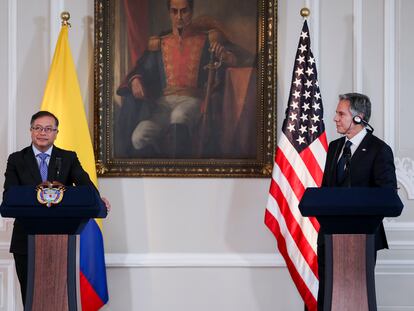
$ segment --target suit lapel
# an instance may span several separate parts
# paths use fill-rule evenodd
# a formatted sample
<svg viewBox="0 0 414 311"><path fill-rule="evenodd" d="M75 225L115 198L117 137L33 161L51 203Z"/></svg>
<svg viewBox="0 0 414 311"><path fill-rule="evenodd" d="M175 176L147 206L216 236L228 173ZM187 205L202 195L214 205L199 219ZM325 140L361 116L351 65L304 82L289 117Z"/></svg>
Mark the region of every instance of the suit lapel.
<svg viewBox="0 0 414 311"><path fill-rule="evenodd" d="M32 176L35 183L36 184L40 184L42 181L37 161L34 155L33 150L31 146L29 146L26 151L24 155L24 160L25 164L28 168Z"/></svg>
<svg viewBox="0 0 414 311"><path fill-rule="evenodd" d="M372 136L370 133L367 133L356 150L355 151L351 159L351 164L354 168L354 164L355 166L357 162L358 164L364 156L369 150L369 143Z"/></svg>
<svg viewBox="0 0 414 311"><path fill-rule="evenodd" d="M335 150L335 153L332 160L333 173L332 180L332 185L336 186L337 184L337 166L339 158L341 154L342 149L345 142L345 137L344 137L339 140L337 145L334 150Z"/></svg>
<svg viewBox="0 0 414 311"><path fill-rule="evenodd" d="M55 169L54 169L56 166L56 157L55 146L52 150L51 157L48 166L48 180L51 181L55 180Z"/></svg>
<svg viewBox="0 0 414 311"><path fill-rule="evenodd" d="M344 137L342 138L341 138L336 149L337 151L335 155L334 156L334 162L336 165L338 161L341 154L342 149L345 142L345 137Z"/></svg>
<svg viewBox="0 0 414 311"><path fill-rule="evenodd" d="M56 174L57 170L56 159L57 157L61 157L61 154L60 149L55 146L53 146L51 156L48 167L48 180L51 181L55 181L56 179Z"/></svg>

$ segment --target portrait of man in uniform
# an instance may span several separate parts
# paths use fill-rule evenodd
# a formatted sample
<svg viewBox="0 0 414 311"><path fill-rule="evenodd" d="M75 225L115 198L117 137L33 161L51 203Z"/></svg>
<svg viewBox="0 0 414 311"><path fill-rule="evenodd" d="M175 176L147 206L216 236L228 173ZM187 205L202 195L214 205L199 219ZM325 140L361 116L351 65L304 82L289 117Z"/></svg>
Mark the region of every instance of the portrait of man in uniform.
<svg viewBox="0 0 414 311"><path fill-rule="evenodd" d="M212 0L116 0L109 3L102 0L96 0L95 36L97 44L95 48L95 110L96 114L95 137L98 159L98 174L118 176L189 176L234 176L269 176L273 162L274 138L275 73L276 37L276 6L268 1L230 0L226 1Z"/></svg>
<svg viewBox="0 0 414 311"><path fill-rule="evenodd" d="M246 150L238 149L231 141L224 142L229 126L223 126L223 117L230 113L239 113L228 104L231 98L225 104L225 98L233 97L226 88L226 77L233 68L233 80L245 77L245 92L250 91L254 94L255 85L250 81L256 79L251 70L246 74L246 68L251 69L255 62L255 54L231 40L231 34L220 21L208 15L204 15L198 18L194 17L196 8L203 1L185 0L158 1L165 5L155 11L167 13L169 22L168 29L157 34L144 39L147 44L136 56L136 61L122 80L117 90L117 95L121 97L119 104L119 114L115 127L116 133L115 138L116 154L122 157L153 158L186 158L223 157L225 150L230 151L226 156L255 156L255 140L251 139ZM250 137L255 137L255 117L254 106L250 119L244 119L244 126L249 127ZM137 19L138 10L134 13L132 9L136 8L136 2L131 7L126 0L123 8L130 18ZM153 2L148 2L147 9L151 9ZM251 96L251 103L254 103L254 96Z"/></svg>

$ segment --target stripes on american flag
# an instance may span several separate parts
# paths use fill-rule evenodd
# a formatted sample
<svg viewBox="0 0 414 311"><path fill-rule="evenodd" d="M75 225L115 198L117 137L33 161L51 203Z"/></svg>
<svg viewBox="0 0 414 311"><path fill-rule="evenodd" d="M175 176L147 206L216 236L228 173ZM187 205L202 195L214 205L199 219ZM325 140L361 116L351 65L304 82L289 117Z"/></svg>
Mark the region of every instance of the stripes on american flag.
<svg viewBox="0 0 414 311"><path fill-rule="evenodd" d="M323 106L317 78L317 71L314 57L310 48L310 36L307 22L305 19L300 37L294 65L289 99L281 134L275 154L275 159L265 216L265 223L272 232L276 238L279 251L283 257L292 278L309 311L317 309L318 276L317 269L317 239L319 224L315 218L302 217L298 207L299 202L306 188L320 186L322 182L323 173L328 145L323 120Z"/></svg>

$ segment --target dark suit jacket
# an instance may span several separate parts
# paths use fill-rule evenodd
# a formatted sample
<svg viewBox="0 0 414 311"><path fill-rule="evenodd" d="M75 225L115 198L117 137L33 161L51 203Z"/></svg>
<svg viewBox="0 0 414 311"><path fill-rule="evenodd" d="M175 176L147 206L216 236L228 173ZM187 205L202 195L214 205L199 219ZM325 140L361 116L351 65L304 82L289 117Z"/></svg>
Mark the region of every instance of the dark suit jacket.
<svg viewBox="0 0 414 311"><path fill-rule="evenodd" d="M54 146L52 152L48 167L48 181L58 181L65 185L93 185L87 173L83 170L75 152L63 150ZM10 155L8 159L7 166L5 174L4 193L12 186L19 185L32 185L36 186L42 182L38 164L33 152L32 145ZM27 254L27 235L19 221L15 220L14 225L10 249L10 253ZM61 158L61 163L59 175L57 177L57 170L56 159Z"/></svg>
<svg viewBox="0 0 414 311"><path fill-rule="evenodd" d="M368 132L352 156L350 164L350 175L341 184L337 184L336 177L336 169L338 158L341 153L345 141L345 137L332 141L329 145L322 186L325 187L390 187L397 190L397 184L393 154L391 149L385 142ZM388 246L383 225L381 225L376 234L376 249L388 248Z"/></svg>

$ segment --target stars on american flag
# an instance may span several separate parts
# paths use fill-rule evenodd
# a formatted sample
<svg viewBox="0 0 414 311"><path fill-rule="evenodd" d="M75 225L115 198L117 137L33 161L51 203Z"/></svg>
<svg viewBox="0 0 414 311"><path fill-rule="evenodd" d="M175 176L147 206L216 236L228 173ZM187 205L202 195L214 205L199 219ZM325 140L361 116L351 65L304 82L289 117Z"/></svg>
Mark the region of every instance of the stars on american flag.
<svg viewBox="0 0 414 311"><path fill-rule="evenodd" d="M303 31L302 31L300 36L303 40L307 38L308 38L308 33Z"/></svg>
<svg viewBox="0 0 414 311"><path fill-rule="evenodd" d="M299 152L307 147L324 132L324 126L322 120L323 113L322 102L317 76L317 71L315 59L310 48L310 39L308 31L302 31L295 60L295 65L293 70L294 74L292 81L291 89L287 113L287 117L284 122L283 131L297 151Z"/></svg>
<svg viewBox="0 0 414 311"><path fill-rule="evenodd" d="M300 64L304 63L305 61L305 57L303 56L299 56L297 59L297 60L299 63Z"/></svg>
<svg viewBox="0 0 414 311"><path fill-rule="evenodd" d="M308 115L304 113L300 116L300 120L301 119L303 123L307 121L308 119Z"/></svg>

